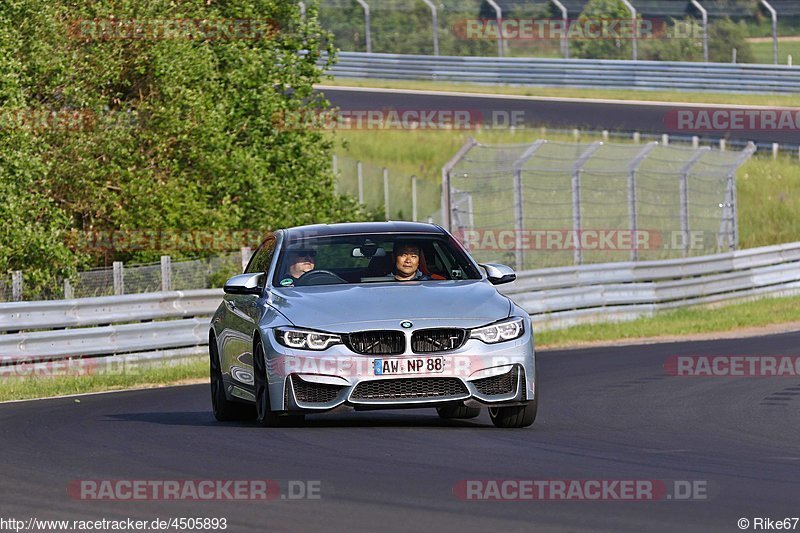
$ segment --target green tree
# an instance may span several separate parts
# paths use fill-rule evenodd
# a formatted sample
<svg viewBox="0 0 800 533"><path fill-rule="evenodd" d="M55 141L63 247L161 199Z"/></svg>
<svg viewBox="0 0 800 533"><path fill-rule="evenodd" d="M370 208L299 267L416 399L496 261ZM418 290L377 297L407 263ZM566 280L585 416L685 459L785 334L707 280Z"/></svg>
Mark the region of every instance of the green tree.
<svg viewBox="0 0 800 533"><path fill-rule="evenodd" d="M317 62L330 63L335 56L328 34L320 27L314 2L308 2L308 17L301 19L297 3L278 0L229 0L225 2L179 3L168 0L101 0L79 4L69 0L7 0L0 5L0 108L6 120L0 130L0 187L4 225L0 233L0 272L21 269L38 284L74 272L75 268L115 260L152 260L162 250L116 251L110 254L84 250L69 238L70 232L149 229L166 230L265 230L289 225L365 218L353 199L335 195L329 157L335 138L328 133L301 126L310 109L327 106L311 89L322 78ZM79 21L113 19L142 21L172 19L272 21L278 29L262 37L242 38L198 34L191 38L95 38ZM20 110L75 112L86 120L81 128L34 127L7 119Z"/></svg>
<svg viewBox="0 0 800 533"><path fill-rule="evenodd" d="M572 40L570 45L572 57L592 59L631 59L632 45L630 37L622 38L580 38L576 40ZM613 20L626 21L631 19L630 13L621 0L589 0L578 18L581 27L588 20L597 21L604 20ZM637 19L641 20L641 16L637 15Z"/></svg>
<svg viewBox="0 0 800 533"><path fill-rule="evenodd" d="M743 21L735 22L726 16L725 18L715 21L709 25L709 34L708 43L709 61L714 62L730 62L732 59L732 51L735 47L737 51L737 62L742 63L751 63L755 62L755 57L747 39L748 35L747 24Z"/></svg>

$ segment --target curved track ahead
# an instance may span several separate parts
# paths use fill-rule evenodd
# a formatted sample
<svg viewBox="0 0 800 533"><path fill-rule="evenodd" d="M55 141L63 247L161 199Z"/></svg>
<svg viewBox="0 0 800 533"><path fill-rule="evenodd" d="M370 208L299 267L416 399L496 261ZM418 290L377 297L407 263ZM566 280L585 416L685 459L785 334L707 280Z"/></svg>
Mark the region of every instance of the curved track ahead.
<svg viewBox="0 0 800 533"><path fill-rule="evenodd" d="M424 111L441 110L445 111L468 110L473 117L481 117L490 125L496 112L500 115L499 125L507 124L511 116L517 116L521 123L529 127L546 125L558 128L584 128L593 130L636 131L647 133L667 133L686 136L697 135L741 141L752 141L765 143L800 144L800 130L795 128L773 129L742 129L707 132L675 129L678 110L692 110L696 111L714 109L733 110L744 106L736 106L581 99L549 98L499 95L397 90L370 88L356 88L321 86L321 90L333 105L347 111L395 109ZM487 86L486 92L491 94L491 87ZM647 93L643 91L643 98L647 98ZM750 110L759 106L749 106Z"/></svg>
<svg viewBox="0 0 800 533"><path fill-rule="evenodd" d="M75 519L225 516L232 530L364 530L529 531L630 530L737 531L738 518L800 516L800 378L692 378L668 376L662 365L671 355L800 355L800 332L759 338L546 352L539 354L542 396L538 420L532 428L521 430L493 429L485 413L473 421L441 421L433 410L368 412L310 417L306 428L263 429L251 423L215 423L210 412L207 386L201 385L88 396L0 405L2 517ZM77 479L265 479L322 481L320 500L251 502L81 501L66 496L67 482ZM452 487L462 479L647 479L705 481L709 490L706 501L630 501L464 501L454 497Z"/></svg>

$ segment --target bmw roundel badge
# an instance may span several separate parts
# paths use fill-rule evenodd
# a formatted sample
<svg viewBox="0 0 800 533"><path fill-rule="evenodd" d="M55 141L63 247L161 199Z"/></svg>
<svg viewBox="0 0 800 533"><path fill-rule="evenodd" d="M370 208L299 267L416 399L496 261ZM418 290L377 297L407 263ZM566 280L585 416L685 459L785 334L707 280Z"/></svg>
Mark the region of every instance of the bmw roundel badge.
<svg viewBox="0 0 800 533"><path fill-rule="evenodd" d="M400 323L401 327L406 328L411 328L413 325L414 324L410 321L406 321L403 321Z"/></svg>

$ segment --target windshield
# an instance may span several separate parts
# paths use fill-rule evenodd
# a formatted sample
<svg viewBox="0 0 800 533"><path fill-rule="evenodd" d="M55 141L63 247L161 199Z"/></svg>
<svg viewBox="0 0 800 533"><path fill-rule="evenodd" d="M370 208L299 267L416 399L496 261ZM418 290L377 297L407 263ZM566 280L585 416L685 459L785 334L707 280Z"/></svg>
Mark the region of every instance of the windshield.
<svg viewBox="0 0 800 533"><path fill-rule="evenodd" d="M363 234L339 236L313 237L283 243L273 285L286 287L294 286L391 282L439 282L444 280L481 279L480 274L463 250L445 235L411 234Z"/></svg>

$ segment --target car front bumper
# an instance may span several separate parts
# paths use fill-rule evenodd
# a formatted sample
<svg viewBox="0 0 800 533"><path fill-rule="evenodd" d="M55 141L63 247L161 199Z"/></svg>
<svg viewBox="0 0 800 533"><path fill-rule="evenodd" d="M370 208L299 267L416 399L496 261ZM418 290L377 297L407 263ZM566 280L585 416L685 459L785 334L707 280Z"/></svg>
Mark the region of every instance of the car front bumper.
<svg viewBox="0 0 800 533"><path fill-rule="evenodd" d="M272 334L264 335L270 398L272 411L310 413L346 409L358 410L432 407L461 404L473 407L517 405L535 399L536 368L532 335L528 329L519 339L495 344L486 344L476 339L470 339L458 350L422 354L410 353L389 356L355 354L342 345L333 346L323 352L289 349L277 343ZM441 358L442 369L409 374L376 374L375 360L409 360L424 361Z"/></svg>

